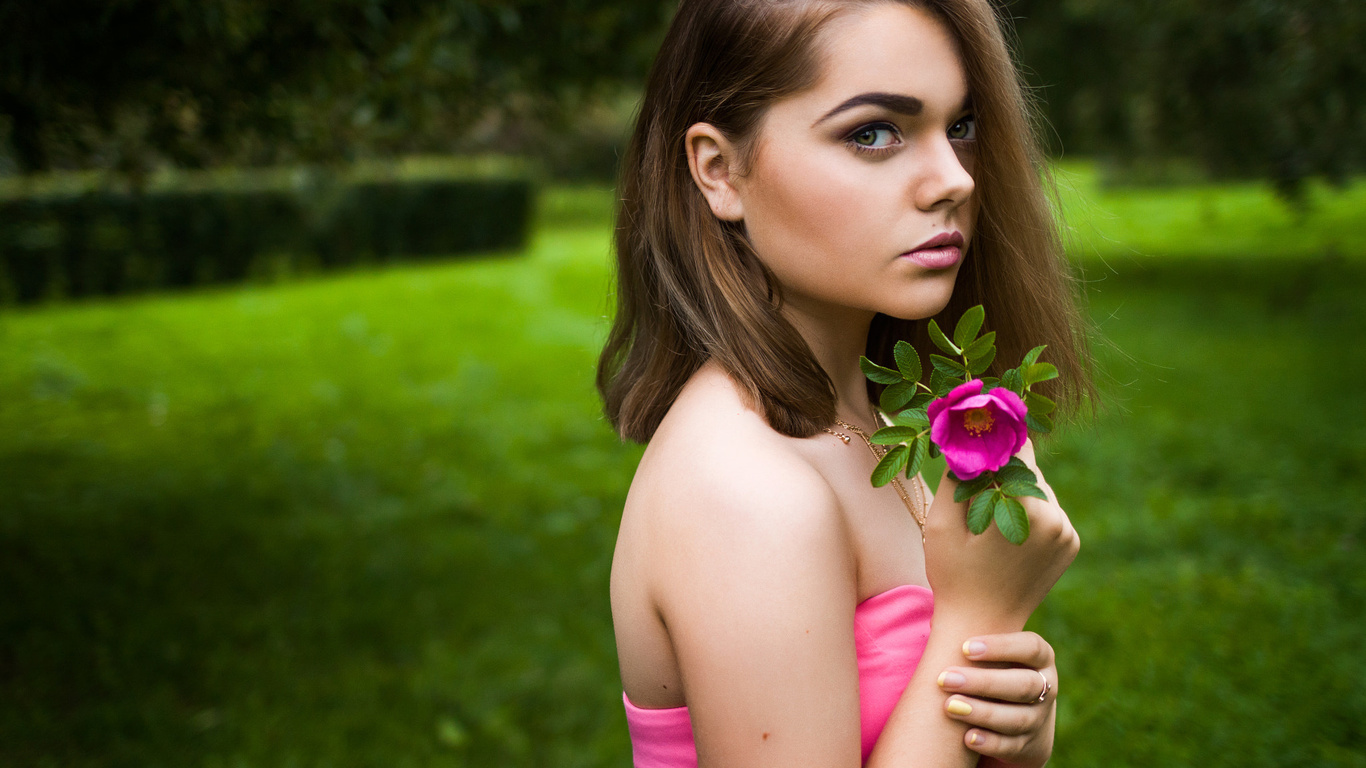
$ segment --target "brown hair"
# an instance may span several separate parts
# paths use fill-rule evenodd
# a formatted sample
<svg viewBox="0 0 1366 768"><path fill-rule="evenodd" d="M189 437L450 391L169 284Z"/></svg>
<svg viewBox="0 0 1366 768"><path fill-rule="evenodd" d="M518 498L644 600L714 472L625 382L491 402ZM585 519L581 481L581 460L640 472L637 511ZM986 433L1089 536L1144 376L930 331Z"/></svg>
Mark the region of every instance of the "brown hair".
<svg viewBox="0 0 1366 768"><path fill-rule="evenodd" d="M1050 345L1045 356L1064 372L1049 394L1074 405L1090 387L1084 334L1043 181L1046 168L1033 128L1033 115L994 13L987 0L867 0L834 4L807 0L682 0L650 73L641 110L622 165L615 242L617 262L617 313L598 366L597 382L609 420L626 439L648 442L686 381L708 359L714 360L740 384L777 432L807 437L835 420L835 389L802 337L780 313L780 288L749 245L740 223L717 220L692 179L684 149L685 131L696 122L711 123L741 149L742 161L768 105L814 85L819 77L817 32L843 9L872 2L902 2L934 13L958 41L979 130L974 179L980 207L970 255L960 269L951 301L936 318L946 328L967 308L982 303L997 340L1000 369L1038 343ZM897 339L908 339L925 355L931 351L926 324L877 314L870 328L866 355L889 366Z"/></svg>

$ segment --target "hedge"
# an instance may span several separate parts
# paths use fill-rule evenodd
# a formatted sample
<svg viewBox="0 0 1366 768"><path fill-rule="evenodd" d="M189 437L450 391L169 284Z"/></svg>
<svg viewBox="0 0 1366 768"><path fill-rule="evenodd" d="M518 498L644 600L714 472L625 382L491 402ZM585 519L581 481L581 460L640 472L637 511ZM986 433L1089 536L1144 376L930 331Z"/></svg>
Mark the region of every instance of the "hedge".
<svg viewBox="0 0 1366 768"><path fill-rule="evenodd" d="M25 303L53 299L117 294L228 282L405 257L429 257L471 252L518 249L525 244L533 205L533 182L524 168L512 162L415 158L392 164L359 166L343 172L300 169L270 169L168 174L152 179L140 190L101 184L96 176L71 174L34 180L9 180L0 186L0 303Z"/></svg>

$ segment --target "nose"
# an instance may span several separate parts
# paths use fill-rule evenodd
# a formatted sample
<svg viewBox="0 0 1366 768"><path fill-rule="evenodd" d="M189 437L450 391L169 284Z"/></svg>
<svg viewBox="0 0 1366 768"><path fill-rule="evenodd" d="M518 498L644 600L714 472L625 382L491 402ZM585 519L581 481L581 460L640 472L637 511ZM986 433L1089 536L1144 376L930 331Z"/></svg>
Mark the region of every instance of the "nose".
<svg viewBox="0 0 1366 768"><path fill-rule="evenodd" d="M960 150L945 136L941 136L926 143L914 194L917 207L926 211L951 210L967 202L975 189L975 182L960 152L969 153L970 149ZM971 156L967 156L969 165Z"/></svg>

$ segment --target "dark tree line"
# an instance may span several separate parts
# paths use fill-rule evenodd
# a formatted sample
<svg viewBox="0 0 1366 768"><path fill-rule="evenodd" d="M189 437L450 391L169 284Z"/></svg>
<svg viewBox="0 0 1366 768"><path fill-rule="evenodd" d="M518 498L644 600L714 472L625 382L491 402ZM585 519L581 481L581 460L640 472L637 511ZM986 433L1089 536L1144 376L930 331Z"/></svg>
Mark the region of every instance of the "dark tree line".
<svg viewBox="0 0 1366 768"><path fill-rule="evenodd" d="M0 119L8 118L10 154L24 173L59 167L122 167L131 171L156 160L192 167L224 163L256 164L294 160L327 161L360 154L444 150L490 112L523 113L548 122L563 117L597 90L641 78L668 13L666 3L587 0L185 0L0 0Z"/></svg>
<svg viewBox="0 0 1366 768"><path fill-rule="evenodd" d="M24 173L59 167L113 167L133 171L159 161L192 167L225 163L324 162L368 154L451 150L478 125L502 116L504 123L569 121L595 93L639 84L674 3L663 0L0 0L0 131L8 134L8 154ZM1058 150L1140 163L1173 156L1194 161L1215 174L1268 177L1290 189L1309 174L1339 179L1362 168L1366 143L1366 59L1358 42L1366 38L1366 4L1359 0L998 0L1015 20L1021 57L1046 100Z"/></svg>
<svg viewBox="0 0 1366 768"><path fill-rule="evenodd" d="M1216 175L1270 178L1288 192L1309 174L1339 180L1366 165L1366 3L1358 0L1014 0L1007 8L1017 19L1021 56L1047 101L1049 119L1067 152L1108 156L1138 163L1176 156L1196 160Z"/></svg>

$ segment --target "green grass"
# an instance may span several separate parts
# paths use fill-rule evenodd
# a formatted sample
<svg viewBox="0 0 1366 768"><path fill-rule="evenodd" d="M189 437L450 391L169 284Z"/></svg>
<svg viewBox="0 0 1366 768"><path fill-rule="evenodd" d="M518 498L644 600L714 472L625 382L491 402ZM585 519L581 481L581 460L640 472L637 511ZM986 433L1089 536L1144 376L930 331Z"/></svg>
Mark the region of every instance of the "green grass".
<svg viewBox="0 0 1366 768"><path fill-rule="evenodd" d="M1102 260L1119 269L1155 256L1227 259L1295 259L1366 255L1366 227L1362 223L1362 213L1366 208L1366 184L1361 179L1340 190L1318 183L1308 184L1304 209L1287 206L1266 184L1234 183L1147 188L1097 189L1097 174L1090 164L1071 162L1059 166L1054 174L1071 251L1085 260Z"/></svg>
<svg viewBox="0 0 1366 768"><path fill-rule="evenodd" d="M629 759L605 590L616 519L640 449L620 444L602 422L590 379L606 308L609 191L555 190L527 254L395 267L290 284L16 310L0 316L0 766L227 766L626 765ZM1091 312L1105 337L1107 410L1050 443L1045 468L1084 537L1084 552L1034 622L1058 647L1064 686L1056 766L1366 766L1365 576L1366 420L1360 340L1366 332L1366 199L1359 184L1298 220L1256 186L1100 192L1083 166L1070 168L1065 211L1088 276ZM1201 217L1202 200L1219 212L1212 225Z"/></svg>

